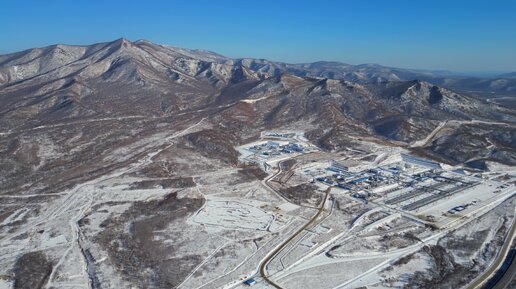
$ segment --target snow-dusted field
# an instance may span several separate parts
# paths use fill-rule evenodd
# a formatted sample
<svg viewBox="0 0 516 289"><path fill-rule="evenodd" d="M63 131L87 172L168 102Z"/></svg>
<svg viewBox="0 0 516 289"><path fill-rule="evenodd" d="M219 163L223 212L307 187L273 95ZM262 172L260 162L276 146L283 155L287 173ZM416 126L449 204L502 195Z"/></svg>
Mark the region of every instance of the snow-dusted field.
<svg viewBox="0 0 516 289"><path fill-rule="evenodd" d="M475 184L470 187L422 207L414 211L403 211L399 209L404 206L446 190L452 190L458 186L454 183L444 184L432 179L427 179L413 187L401 187L385 194L380 192L368 205L351 197L351 192L339 189L333 190L334 201L326 216L319 221L317 226L294 240L267 266L270 277L284 288L357 288L364 285L373 288L399 288L410 282L410 276L417 271L428 271L433 265L433 257L420 252L427 246L438 246L448 239L459 238L466 227L470 235L477 231L489 230L488 236L479 247L486 246L494 237L500 226L484 227L492 217L491 209L496 208L498 214L502 213L500 206L510 207L514 202L515 187L510 185L500 190L502 182L484 181L480 179L441 170L439 173L444 177L456 179L460 182ZM332 175L326 169L330 162L325 160L320 162L298 163L295 175L301 176L307 181L312 178ZM399 153L381 152L371 164L364 164L361 168L373 169L379 166L391 166L400 162ZM423 187L432 188L436 185L438 189L429 191L394 205L385 205L384 201ZM431 172L428 168L412 165L399 178L405 181L411 181L411 176ZM471 257L462 257L458 254L455 260L466 267L471 261ZM256 288L270 288L266 281L258 277ZM466 204L466 209L451 215L448 210ZM504 213L510 221L514 214L514 208ZM479 264L487 264L488 258L482 257ZM471 249L474 256L479 256L479 249ZM440 230L427 227L429 223L435 224ZM329 186L317 183L323 189ZM470 226L473 222L477 223L476 227ZM452 250L449 254L455 254Z"/></svg>
<svg viewBox="0 0 516 289"><path fill-rule="evenodd" d="M115 261L130 262L131 258L146 261L119 249L137 243L145 253L163 261L170 260L185 270L176 288L248 288L241 283L248 278L256 278L257 284L252 288L273 288L260 276L259 267L267 256L291 237L295 236L265 267L270 278L285 288L396 288L410 284L416 271L431 272L435 266L439 246L446 248L447 259L453 257L456 268L471 266L471 260L475 260L475 270L480 270L492 261L496 253L496 247L514 218L515 188L501 173L492 172L478 177L453 173L445 170L435 171L441 176L476 185L413 211L401 208L436 193L437 188L393 205L386 202L407 193L440 184L437 176L406 186L415 175L429 173L431 169L414 165L404 167L400 155L401 149L367 143L359 150L351 149L338 155L312 150L263 159L247 149L266 140L261 140L237 148L241 159L260 158L260 164L270 164L268 175L261 181L242 168L229 166L196 154L182 155L174 140L186 132L195 130L201 123L166 137L162 147L147 152L137 161L103 176L47 196L47 206L37 209L31 205L16 208L0 222L5 228L20 223L19 230L3 230L0 266L0 275L8 276L20 253L44 251L54 262L48 284L57 288L88 288L91 275L99 279L106 288L130 288L126 277L122 277ZM298 234L298 230L308 223L319 209L316 205L290 200L271 187L278 163L290 159L296 159L290 174L280 189L305 184L318 177L334 177L335 173L327 170L332 160L344 161L354 165L349 173L353 175L374 175L369 170L378 169L387 180L380 185L390 189L374 191L373 184L358 184L350 189L331 188L328 199L314 223ZM278 141L283 144L293 141L312 147L300 133L294 132L290 139ZM12 279L0 279L0 288L12 288ZM368 200L352 196L355 191L371 193ZM467 205L464 209L453 214L447 213L452 208ZM113 159L132 150L115 150ZM156 175L156 167L168 170L165 176ZM454 189L454 183L445 183L439 190ZM330 186L316 181L315 186L322 191ZM189 201L198 203L194 210L186 210ZM402 167L399 175L392 170L393 165ZM401 185L394 188L389 180L395 180ZM175 178L185 178L184 182L169 182ZM177 198L167 204L167 195ZM172 207L176 202L184 202L184 206ZM167 162L172 162L175 167L167 168ZM417 278L434 278L423 274ZM169 174L178 173L172 178Z"/></svg>
<svg viewBox="0 0 516 289"><path fill-rule="evenodd" d="M259 208L258 204L251 204L241 201L226 199L213 200L209 199L206 204L193 218L193 222L204 225L212 226L216 227L220 226L226 229L244 229L265 231L269 230L275 220L275 216Z"/></svg>

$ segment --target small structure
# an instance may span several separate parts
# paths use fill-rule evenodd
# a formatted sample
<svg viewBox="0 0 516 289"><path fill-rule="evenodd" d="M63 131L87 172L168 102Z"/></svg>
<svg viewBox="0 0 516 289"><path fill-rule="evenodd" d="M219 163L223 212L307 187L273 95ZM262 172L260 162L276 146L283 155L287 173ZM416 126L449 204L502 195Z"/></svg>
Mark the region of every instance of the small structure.
<svg viewBox="0 0 516 289"><path fill-rule="evenodd" d="M465 210L466 208L467 207L460 205L462 206L458 206L453 209L456 211L460 211L458 212Z"/></svg>
<svg viewBox="0 0 516 289"><path fill-rule="evenodd" d="M324 177L318 177L316 180L320 182L324 183L328 185L333 185L334 183L331 179Z"/></svg>
<svg viewBox="0 0 516 289"><path fill-rule="evenodd" d="M330 165L331 166L327 168L328 170L333 171L339 173L347 172L349 168L347 166L336 161L331 161Z"/></svg>
<svg viewBox="0 0 516 289"><path fill-rule="evenodd" d="M352 187L346 185L341 183L340 182L337 186L337 187L347 190L352 190Z"/></svg>
<svg viewBox="0 0 516 289"><path fill-rule="evenodd" d="M280 146L283 152L287 153L302 152L304 151L304 149L301 145L297 143L289 142L290 143Z"/></svg>
<svg viewBox="0 0 516 289"><path fill-rule="evenodd" d="M368 197L368 193L364 191L360 191L355 193L354 194L353 192L352 197L357 198L359 198L364 199Z"/></svg>
<svg viewBox="0 0 516 289"><path fill-rule="evenodd" d="M352 184L352 185L361 183L368 180L370 178L368 177L362 177L355 179L348 182L347 184Z"/></svg>
<svg viewBox="0 0 516 289"><path fill-rule="evenodd" d="M267 141L266 146L270 148L277 148L279 147L279 143L277 142L271 141Z"/></svg>
<svg viewBox="0 0 516 289"><path fill-rule="evenodd" d="M252 278L245 280L243 283L248 286L252 286L256 284L257 283L256 280L255 280Z"/></svg>
<svg viewBox="0 0 516 289"><path fill-rule="evenodd" d="M283 148L282 151L283 152L289 154L295 152L292 150L287 148Z"/></svg>

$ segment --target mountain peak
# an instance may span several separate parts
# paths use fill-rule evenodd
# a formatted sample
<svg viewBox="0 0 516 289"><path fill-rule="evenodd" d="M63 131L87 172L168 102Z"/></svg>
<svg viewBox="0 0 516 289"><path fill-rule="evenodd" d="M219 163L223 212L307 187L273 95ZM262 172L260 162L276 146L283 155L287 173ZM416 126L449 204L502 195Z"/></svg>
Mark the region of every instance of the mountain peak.
<svg viewBox="0 0 516 289"><path fill-rule="evenodd" d="M122 37L122 38L117 39L114 41L112 43L122 47L126 47L133 44L132 43L132 42L127 39Z"/></svg>
<svg viewBox="0 0 516 289"><path fill-rule="evenodd" d="M131 46L133 43L127 39L122 37L110 42L105 43L108 45L105 47L110 47L114 49L118 49Z"/></svg>
<svg viewBox="0 0 516 289"><path fill-rule="evenodd" d="M234 59L205 49L190 49L158 44L142 39L132 42L126 38L122 37L110 42L106 42L89 45L65 45L61 44L40 48L31 49L21 52L4 55L0 55L0 64L3 68L0 74L1 84L10 83L33 77L78 60L90 59L95 62L99 59L107 59L108 54L117 57L122 55L127 59L132 58L143 63L153 58L151 66L158 64L168 66L171 70L180 69L179 73L192 76L204 71L207 75L211 75L210 65L214 65L216 70L220 70L220 77L225 78L231 74L230 70L237 67L242 67L248 73L255 74L259 79L287 73L302 77L321 77L331 79L344 80L362 83L375 83L395 81L406 81L416 79L459 91L477 91L481 94L494 92L514 95L516 78L514 73L503 74L496 78L467 78L456 76L444 75L434 72L388 67L375 64L365 64L355 65L332 61L321 61L310 63L291 64L266 60L267 59L244 58Z"/></svg>
<svg viewBox="0 0 516 289"><path fill-rule="evenodd" d="M126 43L130 43L132 42L127 39L123 37L122 37L117 39L113 42Z"/></svg>

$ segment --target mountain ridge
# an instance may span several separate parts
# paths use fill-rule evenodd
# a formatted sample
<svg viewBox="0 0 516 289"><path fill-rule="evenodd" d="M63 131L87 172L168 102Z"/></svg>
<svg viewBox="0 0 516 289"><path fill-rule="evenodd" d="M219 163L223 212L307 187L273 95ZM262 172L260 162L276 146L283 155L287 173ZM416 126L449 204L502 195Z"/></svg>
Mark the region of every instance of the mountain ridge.
<svg viewBox="0 0 516 289"><path fill-rule="evenodd" d="M144 46L149 45L176 52L177 54L219 64L232 65L236 63L242 63L244 67L257 71L268 76L276 75L286 72L299 76L331 78L362 82L403 81L418 79L424 80L445 87L482 96L497 93L504 95L516 95L516 81L510 74L493 77L473 77L454 72L395 68L371 63L354 65L335 61L320 61L309 63L292 64L261 59L247 58L230 58L217 53L205 50L181 48L167 45L158 45L146 40L131 42L123 37L111 42L104 42L91 45L70 45L58 44L40 48L26 50L10 54L0 55L0 65L5 66L8 61L21 55L42 53L50 49L64 49L75 50L76 55L79 49L85 53L101 46L112 45L116 43L128 45ZM0 85L8 83L6 73L0 73Z"/></svg>
<svg viewBox="0 0 516 289"><path fill-rule="evenodd" d="M402 146L417 153L455 165L466 165L474 159L476 168L482 162L516 163L514 152L516 113L504 105L480 99L421 80L402 80L365 82L321 77L322 73L299 75L294 68L263 60L222 58L215 54L157 45L144 41L135 42L119 39L112 42L79 47L58 46L45 50L34 50L8 57L0 56L0 79L4 80L0 88L0 144L5 148L15 147L23 157L3 159L2 167L6 168L4 188L20 188L25 178L36 179L62 174L79 163L95 172L103 162L97 159L110 151L165 134L172 128L202 121L209 125L205 136L201 130L195 137L195 145L212 150L210 154L231 163L234 159L233 145L255 138L264 130L291 128L304 131L309 139L325 150L338 151L354 145L359 138L394 146ZM53 144L58 153L49 159L35 157L32 150L42 147L42 143L31 141L35 136ZM426 143L419 143L429 135L433 135ZM443 124L443 129L432 133Z"/></svg>

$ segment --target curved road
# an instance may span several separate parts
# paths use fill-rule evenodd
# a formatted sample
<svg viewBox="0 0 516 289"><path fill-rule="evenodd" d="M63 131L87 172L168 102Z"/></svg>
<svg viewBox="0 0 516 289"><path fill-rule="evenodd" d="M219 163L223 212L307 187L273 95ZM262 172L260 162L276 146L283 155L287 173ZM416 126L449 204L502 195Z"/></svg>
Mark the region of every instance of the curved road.
<svg viewBox="0 0 516 289"><path fill-rule="evenodd" d="M325 192L325 196L320 207L315 215L302 227L270 253L268 255L262 262L259 267L259 271L264 280L274 287L280 289L284 289L280 285L271 280L267 275L266 268L270 261L275 257L294 239L299 235L306 229L314 223L324 210L325 205L328 198L329 193L332 187L328 187ZM278 169L279 167L278 173L274 174L271 178L267 179L265 183L271 190L276 191L271 187L267 183L268 181L281 172L281 167L278 163Z"/></svg>
<svg viewBox="0 0 516 289"><path fill-rule="evenodd" d="M269 253L265 259L263 259L259 267L259 271L262 278L275 288L280 289L284 289L282 287L267 276L266 268L273 258L275 257L294 239L317 220L324 210L325 205L332 187L331 185L325 192L325 196L323 201L316 214L302 227L282 243L275 249ZM507 254L511 248L511 245L516 233L516 221L513 221L513 223L498 257L490 267L485 272L470 283L465 289L477 289L495 273L504 261ZM278 172L266 179L265 184L267 187L283 198L287 199L267 183L281 172L281 161L278 164Z"/></svg>
<svg viewBox="0 0 516 289"><path fill-rule="evenodd" d="M516 278L516 257L513 256L513 259L510 266L509 267L504 273L500 280L499 279L495 286L490 288L494 289L510 289L515 287L511 287L509 286L514 286L514 281Z"/></svg>
<svg viewBox="0 0 516 289"><path fill-rule="evenodd" d="M511 247L512 242L515 236L516 230L516 221L513 220L512 226L507 236L504 244L500 251L500 252L497 258L489 268L485 272L470 283L465 289L473 289L480 288L500 267L504 261Z"/></svg>

